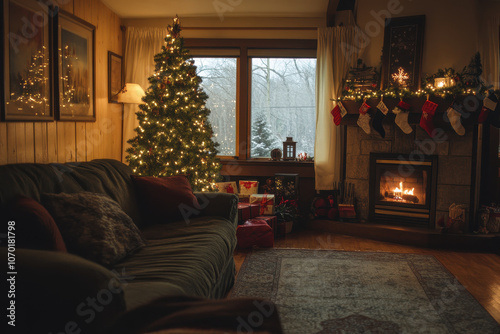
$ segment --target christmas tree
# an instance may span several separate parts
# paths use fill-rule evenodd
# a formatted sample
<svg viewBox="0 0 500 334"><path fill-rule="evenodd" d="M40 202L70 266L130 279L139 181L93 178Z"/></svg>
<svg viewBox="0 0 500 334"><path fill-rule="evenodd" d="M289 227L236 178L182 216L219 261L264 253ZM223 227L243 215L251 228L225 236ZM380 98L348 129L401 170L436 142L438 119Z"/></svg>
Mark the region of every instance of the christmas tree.
<svg viewBox="0 0 500 334"><path fill-rule="evenodd" d="M215 183L221 167L216 157L218 144L212 140L213 132L208 119L210 112L204 105L208 97L200 86L202 80L196 73L196 68L188 52L183 45L183 39L180 35L181 28L177 16L173 21L173 25L168 27L165 42L160 53L155 55L155 72L149 79L150 85L143 100L144 104L139 105L140 111L136 113L140 124L135 130L137 134L134 138L128 141L131 145L128 151L127 161L137 175L156 176L187 175L194 191L209 191L215 189Z"/></svg>
<svg viewBox="0 0 500 334"><path fill-rule="evenodd" d="M267 122L264 115L260 114L255 122L255 126L252 131L251 154L254 157L269 157L271 154L271 150L274 149L275 142L272 136L271 128Z"/></svg>

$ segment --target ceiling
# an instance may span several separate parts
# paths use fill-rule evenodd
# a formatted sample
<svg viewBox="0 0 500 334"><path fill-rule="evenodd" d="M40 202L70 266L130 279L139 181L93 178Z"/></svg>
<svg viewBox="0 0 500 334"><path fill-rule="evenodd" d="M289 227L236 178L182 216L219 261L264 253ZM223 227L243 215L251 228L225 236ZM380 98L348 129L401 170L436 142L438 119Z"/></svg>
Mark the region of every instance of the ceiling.
<svg viewBox="0 0 500 334"><path fill-rule="evenodd" d="M218 17L222 19L225 17L325 17L329 0L181 0L144 0L140 1L134 0L100 0L105 4L119 16L122 18L149 18L172 17L176 15L180 17Z"/></svg>

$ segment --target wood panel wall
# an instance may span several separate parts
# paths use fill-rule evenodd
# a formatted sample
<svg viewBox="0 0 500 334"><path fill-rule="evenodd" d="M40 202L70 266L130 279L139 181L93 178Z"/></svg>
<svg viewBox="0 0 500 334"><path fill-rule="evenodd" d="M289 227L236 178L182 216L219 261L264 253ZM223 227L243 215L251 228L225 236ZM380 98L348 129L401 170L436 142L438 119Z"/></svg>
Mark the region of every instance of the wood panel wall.
<svg viewBox="0 0 500 334"><path fill-rule="evenodd" d="M95 39L95 53L96 69L95 73L96 109L96 122L0 122L0 164L21 163L35 162L40 163L86 161L99 158L108 158L121 160L122 136L122 104L108 104L108 67L107 63L108 50L121 55L123 34L120 28L121 22L120 18L99 0L67 0L61 8L96 26Z"/></svg>

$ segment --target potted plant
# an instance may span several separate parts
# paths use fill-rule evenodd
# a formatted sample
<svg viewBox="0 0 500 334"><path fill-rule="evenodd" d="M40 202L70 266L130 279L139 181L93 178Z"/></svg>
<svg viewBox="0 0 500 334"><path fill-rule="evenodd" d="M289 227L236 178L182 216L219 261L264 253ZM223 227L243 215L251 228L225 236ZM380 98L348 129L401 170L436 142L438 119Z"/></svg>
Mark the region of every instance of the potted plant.
<svg viewBox="0 0 500 334"><path fill-rule="evenodd" d="M296 200L282 200L275 208L275 214L277 217L278 223L285 224L286 228L286 233L290 233L292 229L294 222L298 220L299 216L298 206Z"/></svg>

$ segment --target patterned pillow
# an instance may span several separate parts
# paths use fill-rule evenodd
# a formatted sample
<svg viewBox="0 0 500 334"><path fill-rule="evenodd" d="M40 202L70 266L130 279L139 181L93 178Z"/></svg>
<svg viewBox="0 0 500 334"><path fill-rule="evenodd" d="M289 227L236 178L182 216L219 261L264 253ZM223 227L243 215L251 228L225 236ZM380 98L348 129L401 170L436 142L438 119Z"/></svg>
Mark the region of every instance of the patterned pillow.
<svg viewBox="0 0 500 334"><path fill-rule="evenodd" d="M107 196L102 194L86 192L69 194L64 193L56 194L42 194L42 202L56 222L69 252L109 267L146 244L139 230L132 220L121 208L118 203Z"/></svg>

